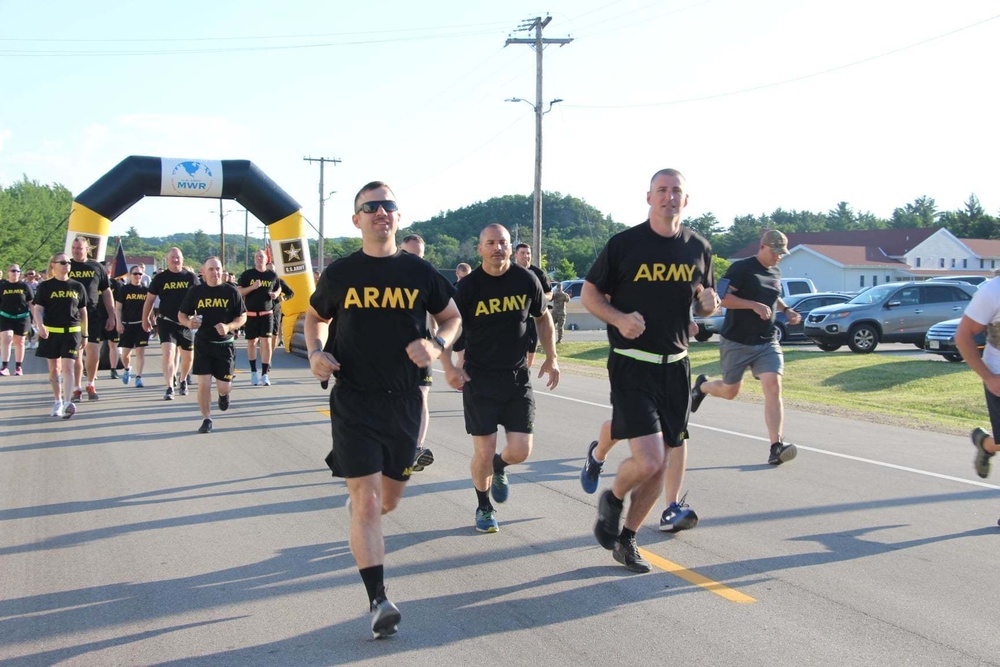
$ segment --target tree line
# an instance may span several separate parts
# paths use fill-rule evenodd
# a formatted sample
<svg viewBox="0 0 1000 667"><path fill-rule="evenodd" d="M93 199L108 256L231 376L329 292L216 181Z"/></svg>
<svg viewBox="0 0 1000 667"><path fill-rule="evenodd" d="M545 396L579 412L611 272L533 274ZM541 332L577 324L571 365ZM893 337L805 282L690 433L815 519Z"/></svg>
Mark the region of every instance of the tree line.
<svg viewBox="0 0 1000 667"><path fill-rule="evenodd" d="M777 209L769 214L737 216L727 228L711 212L684 222L709 240L717 257L726 258L758 238L763 229L774 228L790 233L898 228L946 228L958 238L1000 239L999 217L988 214L973 193L958 211L939 211L933 198L925 196L896 208L887 220L866 212L855 212L846 201L823 213ZM37 269L44 268L49 256L64 249L66 225L74 196L62 184L45 185L25 178L0 190L0 259L5 267L13 262ZM480 262L476 250L479 232L490 223L503 224L510 232L513 240L531 243L533 220L532 196L528 195L506 195L435 215L428 220L416 222L400 231L400 239L407 233L418 233L427 241L426 259L440 269L453 269L460 261L475 266ZM557 281L585 276L610 237L628 227L576 197L555 192L543 194L543 256L540 263ZM133 226L121 237L128 255L153 255L159 267L168 248L179 246L189 264L196 265L219 252L219 237L201 231L157 237L140 237ZM226 236L225 266L236 273L244 269L244 236L235 234ZM361 247L361 238L347 237L324 240L327 261L350 255ZM264 240L251 237L245 240L251 266L253 253L264 246ZM311 256L318 265L317 241L310 240ZM108 249L113 248L115 237L111 238Z"/></svg>

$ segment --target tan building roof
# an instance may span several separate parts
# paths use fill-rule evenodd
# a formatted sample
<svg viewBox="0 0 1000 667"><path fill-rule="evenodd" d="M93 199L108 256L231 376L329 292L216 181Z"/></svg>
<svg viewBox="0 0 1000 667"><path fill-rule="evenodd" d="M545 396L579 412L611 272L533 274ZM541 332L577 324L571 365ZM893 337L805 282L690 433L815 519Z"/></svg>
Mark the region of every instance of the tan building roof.
<svg viewBox="0 0 1000 667"><path fill-rule="evenodd" d="M853 231L801 233L787 233L789 250L800 244L807 244L811 246L858 246L880 251L889 257L901 257L935 233L941 228L915 228L910 229L861 230ZM730 259L739 259L755 255L759 247L759 242L755 241L740 249Z"/></svg>
<svg viewBox="0 0 1000 667"><path fill-rule="evenodd" d="M844 266L859 267L872 267L905 268L908 266L903 262L887 256L880 250L875 248L858 246L824 245L809 243L807 244L800 244L803 248L807 248Z"/></svg>

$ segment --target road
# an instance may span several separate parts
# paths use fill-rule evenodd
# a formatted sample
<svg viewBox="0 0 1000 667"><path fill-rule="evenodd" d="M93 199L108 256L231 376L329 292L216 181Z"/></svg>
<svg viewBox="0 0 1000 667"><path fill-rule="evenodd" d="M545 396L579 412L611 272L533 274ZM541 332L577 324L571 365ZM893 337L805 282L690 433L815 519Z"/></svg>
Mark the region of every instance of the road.
<svg viewBox="0 0 1000 667"><path fill-rule="evenodd" d="M484 536L473 531L475 497L468 477L471 443L463 428L461 397L435 375L428 442L438 460L414 478L399 509L385 518L387 590L404 615L398 636L372 641L364 591L346 541L345 484L331 478L322 461L330 442L325 396L300 358L278 353L270 387L250 387L243 350L231 411L215 415L215 432L203 436L194 395L164 402L162 379L148 371L144 390L101 379L99 402L84 402L71 421L49 418L50 398L41 362L30 356L24 378L1 378L0 517L0 665L300 665L387 664L389 658L411 665L597 665L617 663L723 665L1000 665L996 556L1000 540L1000 484L974 476L969 439L800 412L788 413L786 431L801 453L795 461L776 468L768 465L761 407L708 399L694 418L686 490L702 521L696 529L670 536L657 531L659 506L637 536L656 568L649 575L630 574L597 545L592 534L597 497L583 493L577 479L585 448L609 413L606 380L567 372L556 392L539 391L535 453L526 464L510 467L511 498L499 511L500 533ZM611 474L626 453L624 444L611 454ZM150 350L148 369L159 369L159 351Z"/></svg>

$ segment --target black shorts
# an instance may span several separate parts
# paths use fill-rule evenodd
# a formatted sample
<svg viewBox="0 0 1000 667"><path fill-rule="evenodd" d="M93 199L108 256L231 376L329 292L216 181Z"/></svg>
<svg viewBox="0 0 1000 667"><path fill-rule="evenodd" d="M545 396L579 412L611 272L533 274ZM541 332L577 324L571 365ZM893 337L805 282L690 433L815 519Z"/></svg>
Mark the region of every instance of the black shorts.
<svg viewBox="0 0 1000 667"><path fill-rule="evenodd" d="M106 320L106 313L103 319L98 311L96 306L88 306L86 308L88 324L88 343L100 343L104 323Z"/></svg>
<svg viewBox="0 0 1000 667"><path fill-rule="evenodd" d="M688 437L687 429L690 412L690 360L686 357L671 364L654 364L611 353L607 363L611 390L612 417L611 434L614 440L624 440L661 432L665 443L669 447L680 447Z"/></svg>
<svg viewBox="0 0 1000 667"><path fill-rule="evenodd" d="M0 315L0 332L5 331L12 331L14 335L23 336L27 335L31 328L31 322L30 317L18 318L8 318Z"/></svg>
<svg viewBox="0 0 1000 667"><path fill-rule="evenodd" d="M107 341L111 342L118 343L119 339L119 335L116 327L114 327L110 330L105 329L108 319L106 313L103 309L98 311L99 326L97 338L90 338L91 342Z"/></svg>
<svg viewBox="0 0 1000 667"><path fill-rule="evenodd" d="M62 358L75 360L79 358L79 349L81 342L81 333L77 332L71 333L53 333L49 332L48 338L44 339L39 338L38 348L36 350L36 357L48 359L58 359Z"/></svg>
<svg viewBox="0 0 1000 667"><path fill-rule="evenodd" d="M537 329L534 318L529 317L526 324L526 333L528 341L528 347L527 345L528 354L532 354L536 352L538 346L539 340Z"/></svg>
<svg viewBox="0 0 1000 667"><path fill-rule="evenodd" d="M996 441L1000 430L1000 397L994 395L984 384L984 389L987 409L991 424L992 435Z"/></svg>
<svg viewBox="0 0 1000 667"><path fill-rule="evenodd" d="M191 330L175 322L160 316L157 328L161 345L163 344L172 343L184 350L189 350L193 349L193 336Z"/></svg>
<svg viewBox="0 0 1000 667"><path fill-rule="evenodd" d="M431 367L421 368L421 379L418 386L425 387L431 387L433 383L432 371Z"/></svg>
<svg viewBox="0 0 1000 667"><path fill-rule="evenodd" d="M254 316L247 315L245 327L245 339L250 340L258 338L268 338L273 336L273 317L270 313L266 315Z"/></svg>
<svg viewBox="0 0 1000 667"><path fill-rule="evenodd" d="M352 478L364 477L379 472L391 479L404 482L409 479L415 457L422 413L423 398L421 393L415 386L412 391L400 393L374 393L357 391L337 382L331 391L330 404L333 448L325 459L335 477Z"/></svg>
<svg viewBox="0 0 1000 667"><path fill-rule="evenodd" d="M143 330L142 325L137 323L125 323L123 332L120 336L119 347L132 349L147 347L149 340L149 334Z"/></svg>
<svg viewBox="0 0 1000 667"><path fill-rule="evenodd" d="M493 435L501 424L507 432L532 433L535 408L529 368L513 370L488 370L467 365L465 369L471 380L463 386L463 402L467 434L475 436Z"/></svg>
<svg viewBox="0 0 1000 667"><path fill-rule="evenodd" d="M235 375L235 347L232 341L224 343L214 343L196 337L191 373L196 376L210 375L223 382L231 382Z"/></svg>

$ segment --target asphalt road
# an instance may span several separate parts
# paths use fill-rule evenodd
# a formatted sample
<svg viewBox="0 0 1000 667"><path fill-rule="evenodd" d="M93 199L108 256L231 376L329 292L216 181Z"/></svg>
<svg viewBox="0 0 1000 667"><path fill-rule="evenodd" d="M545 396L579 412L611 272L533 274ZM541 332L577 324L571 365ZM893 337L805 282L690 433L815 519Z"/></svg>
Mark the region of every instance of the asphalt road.
<svg viewBox="0 0 1000 667"><path fill-rule="evenodd" d="M649 575L630 574L592 536L597 497L584 494L577 479L585 448L609 413L606 380L567 373L555 393L537 392L536 451L526 464L510 467L511 498L499 511L500 533L482 536L473 529L475 498L468 476L471 443L463 428L460 396L435 375L428 442L437 461L413 479L399 509L384 519L388 592L404 614L399 634L382 642L370 639L366 596L348 547L345 484L330 477L323 463L330 439L325 397L300 358L277 354L272 387L250 387L243 354L231 411L215 415L215 433L200 436L195 395L164 402L162 379L147 371L145 390L101 377L99 402L84 402L71 421L49 418L50 399L42 363L30 356L25 377L0 379L0 665L336 665L340 664L513 665L685 664L690 665L1000 665L996 555L1000 546L1000 487L996 478L981 481L972 470L973 446L964 438L796 412L787 414L787 438L800 446L798 459L777 468L766 465L767 447L760 405L707 399L693 420L686 499L702 518L696 529L670 536L657 531L659 506L639 535L639 543L657 567ZM624 443L610 456L609 475L626 454ZM159 351L151 351L148 369L159 369Z"/></svg>

